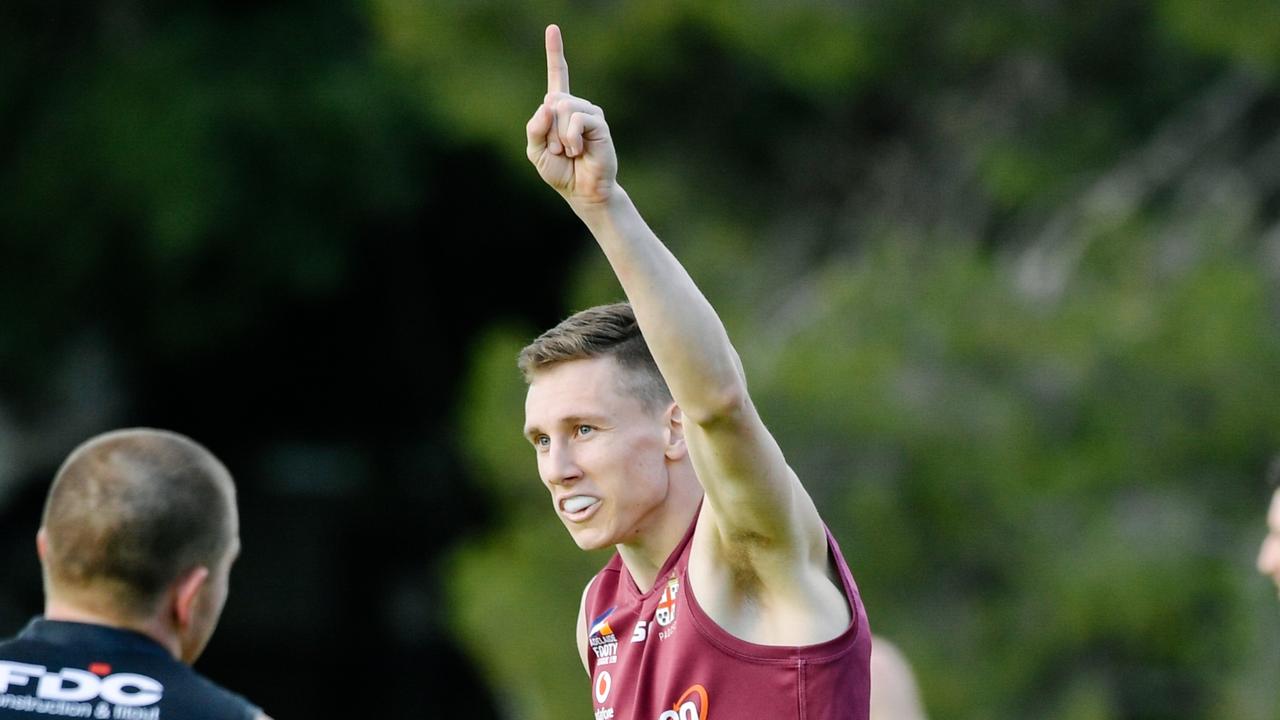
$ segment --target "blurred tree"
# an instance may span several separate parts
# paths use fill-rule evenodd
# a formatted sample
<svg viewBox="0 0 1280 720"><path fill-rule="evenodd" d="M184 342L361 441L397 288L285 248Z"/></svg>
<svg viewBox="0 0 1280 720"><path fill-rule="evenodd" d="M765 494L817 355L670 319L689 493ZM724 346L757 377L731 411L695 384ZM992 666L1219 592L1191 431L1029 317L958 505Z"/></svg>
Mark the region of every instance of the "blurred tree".
<svg viewBox="0 0 1280 720"><path fill-rule="evenodd" d="M565 28L576 91L604 106L621 148L621 179L723 313L744 358L757 403L851 557L877 630L897 639L916 663L930 711L938 717L1149 718L1275 718L1274 700L1263 679L1280 668L1259 634L1274 601L1250 576L1250 552L1262 511L1261 470L1280 442L1279 224L1277 44L1241 57L1233 43L1200 38L1177 3L997 6L954 2L837 9L828 5L618 3L545 12ZM553 718L584 714L590 706L569 630L581 587L604 558L578 553L544 503L531 454L519 438L523 397L513 355L542 328L507 325L477 347L467 398L469 453L503 508L501 530L457 556L452 587L457 625L505 690L511 718ZM537 102L542 70L533 19L488 39L473 82L449 75L456 92L479 92L489 67L522 74L528 89L486 101L527 117ZM447 32L500 13L493 7L398 23L391 46L407 67L424 68L468 52L474 39ZM619 296L606 268L585 242L563 312ZM520 642L542 661L531 667L486 638L497 615L529 631ZM404 21L407 4L383 0L383 14ZM492 139L521 159L519 134ZM477 120L466 127L483 136L490 121ZM441 73L420 72L437 89Z"/></svg>
<svg viewBox="0 0 1280 720"><path fill-rule="evenodd" d="M523 398L514 351L569 310L620 295L579 225L525 165L522 126L543 93L542 26L554 20L565 28L576 91L605 107L621 151L621 179L725 316L762 411L851 558L875 626L909 655L935 718L1274 718L1279 626L1271 591L1248 574L1263 507L1262 469L1280 441L1280 48L1274 4L1262 0L991 3L559 2L376 0L364 3L15 2L0 8L0 508L6 556L29 558L0 591L0 618L16 619L32 602L37 575L26 544L53 464L85 434L124 422L172 425L224 454L243 486L246 550L223 631L211 649L212 672L282 714L367 712L367 694L305 700L258 672L330 652L370 659L356 682L388 684L383 714L432 711L533 719L575 717L590 711L571 632L582 585L605 557L578 553L550 512L520 432ZM478 687L468 656L492 687Z"/></svg>
<svg viewBox="0 0 1280 720"><path fill-rule="evenodd" d="M437 601L440 554L485 521L484 505L459 463L449 416L469 334L500 312L542 318L534 307L550 306L556 270L543 291L507 283L488 259L526 244L528 222L553 233L567 224L528 201L487 145L450 137L414 88L382 61L367 9L357 3L149 4L105 0L91 3L8 3L0 12L0 106L0 454L0 516L5 558L16 561L0 588L0 617L6 634L39 609L39 576L31 543L44 491L61 457L90 434L118 425L160 425L188 432L222 455L241 486L244 551L226 618L201 667L279 716L408 715L428 707L445 715L494 716L491 694L453 638ZM329 665L343 665L347 691L298 693ZM544 245L561 253L567 244L551 235Z"/></svg>

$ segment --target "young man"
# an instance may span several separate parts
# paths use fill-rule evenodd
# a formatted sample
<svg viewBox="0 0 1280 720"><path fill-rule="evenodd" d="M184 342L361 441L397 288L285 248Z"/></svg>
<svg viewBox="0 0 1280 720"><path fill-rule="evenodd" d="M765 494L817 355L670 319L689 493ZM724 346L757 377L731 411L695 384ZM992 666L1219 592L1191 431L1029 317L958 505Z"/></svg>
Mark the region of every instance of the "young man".
<svg viewBox="0 0 1280 720"><path fill-rule="evenodd" d="M233 482L225 467L206 449L185 437L160 430L132 429L99 435L73 451L54 479L36 540L43 571L46 599L44 616L34 620L15 638L0 644L0 718L67 717L143 720L269 720L258 708L198 675L190 666L203 650L215 628L227 597L230 568L239 551L238 520Z"/></svg>
<svg viewBox="0 0 1280 720"><path fill-rule="evenodd" d="M630 303L589 309L568 319L521 351L520 365L528 383L525 434L535 447L539 471L557 512L580 548L616 547L617 554L584 590L578 629L579 649L590 676L596 717L647 720L737 719L867 720L868 713L870 633L856 584L814 505L752 405L738 358L718 316L682 267L646 225L616 179L616 155L601 109L570 94L560 30L551 25L547 30L548 93L527 126L528 156L544 180L561 194L593 234L622 285Z"/></svg>

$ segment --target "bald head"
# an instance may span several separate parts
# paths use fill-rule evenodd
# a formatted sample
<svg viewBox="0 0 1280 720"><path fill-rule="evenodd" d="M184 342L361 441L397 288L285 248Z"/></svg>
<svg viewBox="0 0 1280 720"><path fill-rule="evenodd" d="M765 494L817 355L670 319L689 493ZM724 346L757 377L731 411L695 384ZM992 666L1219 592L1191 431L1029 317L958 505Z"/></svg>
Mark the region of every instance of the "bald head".
<svg viewBox="0 0 1280 720"><path fill-rule="evenodd" d="M209 451L183 435L160 430L130 429L99 435L74 450L57 473L48 497L42 522L46 591L51 595L89 600L103 609L137 618L152 613L173 581L196 566L215 567L239 534L233 482L226 468Z"/></svg>

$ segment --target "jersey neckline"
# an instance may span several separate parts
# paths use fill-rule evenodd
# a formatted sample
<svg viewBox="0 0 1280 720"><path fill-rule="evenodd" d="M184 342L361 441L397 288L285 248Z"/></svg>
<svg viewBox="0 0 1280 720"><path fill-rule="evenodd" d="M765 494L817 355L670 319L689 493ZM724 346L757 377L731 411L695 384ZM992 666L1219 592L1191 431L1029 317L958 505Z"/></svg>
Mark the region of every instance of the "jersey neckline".
<svg viewBox="0 0 1280 720"><path fill-rule="evenodd" d="M173 660L171 653L154 639L136 631L97 624L68 621L49 620L41 615L30 621L26 628L19 634L19 638L39 641L57 645L81 645L106 646L118 650L129 651L162 656Z"/></svg>
<svg viewBox="0 0 1280 720"><path fill-rule="evenodd" d="M653 586L646 590L641 589L623 560L620 553L615 552L615 558L623 575L626 579L625 586L629 593L641 599L646 599L654 594L658 590L665 587L665 579L669 577L686 547L690 544L697 526L704 500L700 498L688 528L681 539L669 554L655 577Z"/></svg>

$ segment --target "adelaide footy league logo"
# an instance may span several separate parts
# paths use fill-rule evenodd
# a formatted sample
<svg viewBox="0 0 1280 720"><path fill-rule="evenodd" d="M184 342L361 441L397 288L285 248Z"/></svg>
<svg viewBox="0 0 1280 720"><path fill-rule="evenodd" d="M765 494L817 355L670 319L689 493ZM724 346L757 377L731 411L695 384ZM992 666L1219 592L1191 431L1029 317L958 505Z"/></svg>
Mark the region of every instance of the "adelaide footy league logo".
<svg viewBox="0 0 1280 720"><path fill-rule="evenodd" d="M707 720L709 711L708 693L702 685L696 684L686 690L672 706L671 710L666 710L659 716L657 720Z"/></svg>
<svg viewBox="0 0 1280 720"><path fill-rule="evenodd" d="M618 639L612 630L608 620L616 608L610 608L592 621L589 631L588 643L596 656L598 665L612 664L617 662Z"/></svg>

